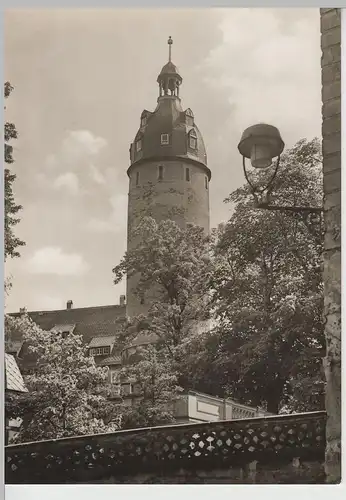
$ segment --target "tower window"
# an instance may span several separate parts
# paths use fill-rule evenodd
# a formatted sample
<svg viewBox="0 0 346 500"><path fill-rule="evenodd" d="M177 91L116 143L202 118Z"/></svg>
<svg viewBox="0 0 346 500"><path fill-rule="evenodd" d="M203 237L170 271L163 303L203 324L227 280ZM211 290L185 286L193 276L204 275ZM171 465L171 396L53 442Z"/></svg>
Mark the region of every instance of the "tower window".
<svg viewBox="0 0 346 500"><path fill-rule="evenodd" d="M137 152L141 151L142 147L142 141L143 140L139 139L136 144L136 148Z"/></svg>
<svg viewBox="0 0 346 500"><path fill-rule="evenodd" d="M185 173L186 181L190 181L190 169L188 168L186 168Z"/></svg>
<svg viewBox="0 0 346 500"><path fill-rule="evenodd" d="M137 171L136 174L136 187L139 183L139 171Z"/></svg>
<svg viewBox="0 0 346 500"><path fill-rule="evenodd" d="M145 116L144 115L141 119L141 127L144 127L146 125L147 121L147 117Z"/></svg>
<svg viewBox="0 0 346 500"><path fill-rule="evenodd" d="M205 178L205 189L208 189L208 179L206 175Z"/></svg>
<svg viewBox="0 0 346 500"><path fill-rule="evenodd" d="M161 144L164 145L168 145L169 143L169 134L161 134Z"/></svg>
<svg viewBox="0 0 346 500"><path fill-rule="evenodd" d="M194 130L191 130L189 134L189 147L192 149L197 149L197 138L196 134Z"/></svg>
<svg viewBox="0 0 346 500"><path fill-rule="evenodd" d="M163 178L163 167L161 164L158 168L158 180L162 180Z"/></svg>

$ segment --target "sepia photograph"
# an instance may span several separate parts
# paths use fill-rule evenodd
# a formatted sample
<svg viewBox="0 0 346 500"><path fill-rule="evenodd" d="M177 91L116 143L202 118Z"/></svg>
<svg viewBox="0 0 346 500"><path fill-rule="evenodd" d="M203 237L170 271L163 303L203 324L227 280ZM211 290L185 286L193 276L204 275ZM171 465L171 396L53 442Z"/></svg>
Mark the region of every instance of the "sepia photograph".
<svg viewBox="0 0 346 500"><path fill-rule="evenodd" d="M339 484L341 480L341 8L93 8L7 9L4 14L4 384L5 485L276 484Z"/></svg>

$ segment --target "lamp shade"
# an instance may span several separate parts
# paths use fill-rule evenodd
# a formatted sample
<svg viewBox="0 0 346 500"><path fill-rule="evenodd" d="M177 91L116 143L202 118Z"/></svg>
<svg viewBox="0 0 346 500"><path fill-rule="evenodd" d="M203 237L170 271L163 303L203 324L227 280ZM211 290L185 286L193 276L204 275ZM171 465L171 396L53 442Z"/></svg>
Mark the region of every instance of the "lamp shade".
<svg viewBox="0 0 346 500"><path fill-rule="evenodd" d="M243 157L250 159L253 167L256 168L267 168L272 164L272 159L280 155L285 147L279 131L276 127L266 124L257 124L247 128L243 133L239 144L238 145L238 150Z"/></svg>

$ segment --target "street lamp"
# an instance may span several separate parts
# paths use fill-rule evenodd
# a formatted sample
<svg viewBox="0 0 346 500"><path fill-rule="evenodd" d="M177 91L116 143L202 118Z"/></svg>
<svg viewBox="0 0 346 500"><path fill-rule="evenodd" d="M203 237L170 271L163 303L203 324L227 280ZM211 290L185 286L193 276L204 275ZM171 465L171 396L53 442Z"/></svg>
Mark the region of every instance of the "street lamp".
<svg viewBox="0 0 346 500"><path fill-rule="evenodd" d="M243 169L245 177L250 187L255 200L255 206L262 209L284 211L299 213L321 213L324 209L320 207L294 206L289 206L273 205L269 204L269 199L280 164L280 157L285 145L277 128L271 125L261 123L248 127L243 133L241 139L238 145L238 149L243 158ZM258 170L271 172L269 179L264 186L257 186L250 181L246 166L246 158L250 159L252 167ZM259 200L259 195L264 199ZM276 158L276 162L272 161Z"/></svg>

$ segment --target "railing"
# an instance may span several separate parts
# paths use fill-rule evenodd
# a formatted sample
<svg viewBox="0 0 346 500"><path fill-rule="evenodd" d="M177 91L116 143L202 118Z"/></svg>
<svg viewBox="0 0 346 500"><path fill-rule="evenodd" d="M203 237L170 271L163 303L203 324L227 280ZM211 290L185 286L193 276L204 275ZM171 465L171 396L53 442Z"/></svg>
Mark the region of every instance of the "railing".
<svg viewBox="0 0 346 500"><path fill-rule="evenodd" d="M73 483L98 481L113 476L137 474L148 471L182 468L195 470L237 465L257 460L263 463L282 463L297 457L308 460L323 460L325 443L325 412L309 413L215 422L209 423L179 425L121 431L115 433L67 438L16 445L10 445L5 448L6 462L6 484L23 483Z"/></svg>

